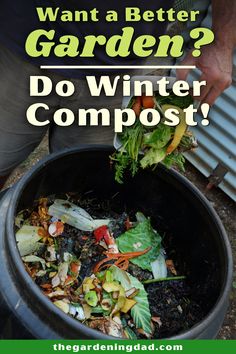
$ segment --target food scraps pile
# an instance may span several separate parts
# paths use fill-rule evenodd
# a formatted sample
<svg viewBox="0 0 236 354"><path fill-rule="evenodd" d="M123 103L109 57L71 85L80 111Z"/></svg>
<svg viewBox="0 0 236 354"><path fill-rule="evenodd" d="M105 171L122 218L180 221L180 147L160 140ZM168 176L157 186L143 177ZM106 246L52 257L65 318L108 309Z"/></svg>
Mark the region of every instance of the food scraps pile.
<svg viewBox="0 0 236 354"><path fill-rule="evenodd" d="M192 133L188 129L185 118L185 114L183 110L193 104L193 99L191 95L183 97L179 97L174 94L172 90L168 91L169 96L163 97L157 91L154 96L132 97L127 107L133 109L138 117L143 109L155 109L164 117L165 110L173 109L177 112L180 122L178 126L174 127L165 124L161 121L156 127L145 127L139 120L131 127L126 127L123 132L116 136L116 143L118 150L111 158L115 165L115 169L116 173L115 178L118 183L123 183L124 172L129 169L133 177L141 167L144 169L148 167L154 166L161 162L169 168L173 166L183 171L185 159L182 153L197 147L196 141Z"/></svg>
<svg viewBox="0 0 236 354"><path fill-rule="evenodd" d="M183 276L178 275L173 260L167 258L162 243L162 238L152 226L151 220L139 212L132 219L125 213L120 215L110 211L109 219L106 212L93 212L96 201L85 201L78 199L74 200L68 196L67 200L53 197L43 198L35 202L34 208L20 211L15 220L17 245L27 272L48 298L61 310L68 315L90 327L111 336L130 339L143 338L161 338L191 327L202 317L201 307L189 300L190 293ZM86 206L86 210L81 206Z"/></svg>

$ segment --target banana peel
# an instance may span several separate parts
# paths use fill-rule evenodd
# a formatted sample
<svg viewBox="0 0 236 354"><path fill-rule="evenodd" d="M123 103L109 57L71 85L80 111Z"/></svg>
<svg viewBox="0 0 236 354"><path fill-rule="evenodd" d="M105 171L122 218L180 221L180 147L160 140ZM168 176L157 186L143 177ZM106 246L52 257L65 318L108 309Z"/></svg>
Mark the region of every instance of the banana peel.
<svg viewBox="0 0 236 354"><path fill-rule="evenodd" d="M162 109L164 112L169 109L174 109L178 110L180 122L178 126L176 127L173 139L168 147L166 151L167 155L171 154L179 145L186 131L188 126L187 126L185 118L185 114L182 109L176 106L170 105L164 105L163 104Z"/></svg>
<svg viewBox="0 0 236 354"><path fill-rule="evenodd" d="M95 289L95 285L93 284L94 278L88 277L87 276L84 280L82 285L83 289L83 293L86 294L90 291L94 289Z"/></svg>
<svg viewBox="0 0 236 354"><path fill-rule="evenodd" d="M126 298L125 301L125 302L122 308L121 307L121 312L126 313L128 313L131 309L137 302L138 301L134 301L136 300Z"/></svg>

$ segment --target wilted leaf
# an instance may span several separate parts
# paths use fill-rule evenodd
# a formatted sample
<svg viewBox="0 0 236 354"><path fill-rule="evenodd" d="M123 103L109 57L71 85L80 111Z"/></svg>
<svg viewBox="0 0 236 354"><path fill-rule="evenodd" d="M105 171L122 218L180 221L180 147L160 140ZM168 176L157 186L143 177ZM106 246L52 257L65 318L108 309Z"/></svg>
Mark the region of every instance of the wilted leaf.
<svg viewBox="0 0 236 354"><path fill-rule="evenodd" d="M25 225L21 227L21 229L17 231L16 236L17 245L21 256L25 256L33 253L37 251L42 246L39 242L41 238L40 234L40 230L43 228Z"/></svg>
<svg viewBox="0 0 236 354"><path fill-rule="evenodd" d="M120 282L122 286L126 291L133 287L139 289L139 293L135 296L133 300L137 302L131 309L131 315L134 321L137 328L143 329L145 333L152 334L151 321L151 316L147 294L147 293L142 284L139 280L132 276L128 273L113 265L110 269L112 272L115 280Z"/></svg>
<svg viewBox="0 0 236 354"><path fill-rule="evenodd" d="M33 255L28 255L30 256L26 256L21 259L26 263L34 263L38 262L41 263L43 269L45 270L46 266L46 263L44 259Z"/></svg>
<svg viewBox="0 0 236 354"><path fill-rule="evenodd" d="M137 265L142 269L152 271L151 263L156 260L160 252L161 238L159 234L153 229L151 225L150 220L145 218L145 220L139 223L136 227L129 230L116 239L117 244L119 249L121 253L132 252L143 251L151 246L151 250L145 254L135 258L134 258L129 261Z"/></svg>
<svg viewBox="0 0 236 354"><path fill-rule="evenodd" d="M66 223L71 226L75 227L80 230L85 231L93 231L101 226L109 224L110 220L96 220L91 217L85 210L74 204L64 200L58 199L49 207L48 214L59 219L64 223Z"/></svg>

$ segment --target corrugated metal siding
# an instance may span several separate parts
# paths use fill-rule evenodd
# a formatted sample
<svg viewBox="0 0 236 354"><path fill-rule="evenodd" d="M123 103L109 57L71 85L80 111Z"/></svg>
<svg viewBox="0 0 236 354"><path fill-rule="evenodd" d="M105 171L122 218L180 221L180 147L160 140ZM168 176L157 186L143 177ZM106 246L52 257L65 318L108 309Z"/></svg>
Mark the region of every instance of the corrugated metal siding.
<svg viewBox="0 0 236 354"><path fill-rule="evenodd" d="M234 56L234 66L233 83L231 87L224 92L211 109L209 116L211 124L207 127L203 127L200 123L196 128L192 128L199 144L199 148L195 152L187 153L186 158L200 171L207 177L209 177L218 165L221 164L226 167L228 171L219 185L220 188L236 202L236 50ZM210 26L211 22L211 10L203 23L203 26ZM192 79L196 80L198 76L197 72L193 73L191 80ZM202 117L198 117L199 123Z"/></svg>

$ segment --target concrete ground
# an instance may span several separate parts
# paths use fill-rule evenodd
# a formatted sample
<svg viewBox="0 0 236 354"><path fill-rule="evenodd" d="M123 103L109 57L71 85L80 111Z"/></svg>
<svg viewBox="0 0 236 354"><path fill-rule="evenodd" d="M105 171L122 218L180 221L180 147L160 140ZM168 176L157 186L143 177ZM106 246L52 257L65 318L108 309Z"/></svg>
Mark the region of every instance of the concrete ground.
<svg viewBox="0 0 236 354"><path fill-rule="evenodd" d="M219 339L236 339L236 207L235 203L220 190L216 188L209 191L206 188L208 182L206 178L197 171L194 167L187 163L185 175L196 187L198 187L211 203L216 210L222 221L228 234L232 247L234 259L234 280L230 298L230 305L224 323L218 336ZM41 144L30 156L27 160L16 169L7 182L7 186L9 186L17 181L31 166L37 162L48 153L47 142L47 136Z"/></svg>

